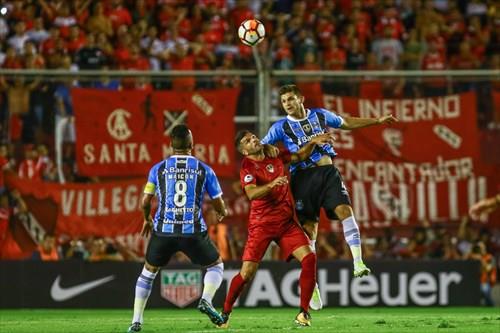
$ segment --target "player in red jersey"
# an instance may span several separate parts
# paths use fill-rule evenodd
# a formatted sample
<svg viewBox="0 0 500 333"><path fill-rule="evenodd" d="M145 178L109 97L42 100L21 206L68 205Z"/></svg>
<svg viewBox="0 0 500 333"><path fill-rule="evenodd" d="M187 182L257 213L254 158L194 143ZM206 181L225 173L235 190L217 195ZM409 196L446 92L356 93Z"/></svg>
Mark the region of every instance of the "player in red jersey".
<svg viewBox="0 0 500 333"><path fill-rule="evenodd" d="M248 227L248 237L242 258L243 262L240 272L232 279L221 315L225 322L218 327L226 328L233 305L245 286L254 276L261 260L271 241L275 241L280 246L286 257L295 257L301 264L302 268L299 280L300 292L300 311L294 321L301 326L310 326L309 304L316 281L316 257L309 245L309 239L301 228L296 217L294 209L294 201L287 181L285 163L298 162L307 159L316 146L333 142L332 134L323 134L316 137L294 154L283 150L276 158L268 157L264 154L264 147L256 136L248 131L240 131L235 138L235 144L239 152L244 155L240 172L240 180L245 192L251 203Z"/></svg>

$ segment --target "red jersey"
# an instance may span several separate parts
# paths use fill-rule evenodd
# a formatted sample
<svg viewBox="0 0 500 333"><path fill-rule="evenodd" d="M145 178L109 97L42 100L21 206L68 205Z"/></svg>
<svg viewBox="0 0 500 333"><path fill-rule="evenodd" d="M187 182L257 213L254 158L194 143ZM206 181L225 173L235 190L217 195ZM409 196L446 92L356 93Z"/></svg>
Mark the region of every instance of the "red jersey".
<svg viewBox="0 0 500 333"><path fill-rule="evenodd" d="M249 218L249 227L253 224L274 224L281 222L288 222L294 215L294 206L292 194L288 185L274 187L267 195L261 198L252 200L251 203ZM253 184L260 186L268 183L279 177L286 175L286 170L285 163L290 163L290 153L287 151L282 151L277 158L266 158L262 161L258 161L247 158L243 159L240 172L240 181L243 188L248 185Z"/></svg>

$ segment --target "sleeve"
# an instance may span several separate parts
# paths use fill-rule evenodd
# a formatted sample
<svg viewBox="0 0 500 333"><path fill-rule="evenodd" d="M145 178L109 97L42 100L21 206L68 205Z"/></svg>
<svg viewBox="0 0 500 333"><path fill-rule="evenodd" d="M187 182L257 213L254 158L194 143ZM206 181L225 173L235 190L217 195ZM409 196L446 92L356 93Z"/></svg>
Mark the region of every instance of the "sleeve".
<svg viewBox="0 0 500 333"><path fill-rule="evenodd" d="M343 118L332 112L328 110L324 109L319 109L318 111L325 115L326 123L329 127L335 128L339 128L342 126L343 122Z"/></svg>
<svg viewBox="0 0 500 333"><path fill-rule="evenodd" d="M150 171L148 176L148 180L145 186L144 191L145 194L149 194L154 195L156 190L157 184L157 176L156 178L157 172L157 165L155 165Z"/></svg>
<svg viewBox="0 0 500 333"><path fill-rule="evenodd" d="M262 144L274 144L278 142L282 142L283 141L283 137L280 124L282 123L280 122L276 122L278 123L273 124L266 135L261 141Z"/></svg>
<svg viewBox="0 0 500 333"><path fill-rule="evenodd" d="M207 173L207 177L206 188L207 192L211 199L215 199L219 197L223 194L222 190L216 175L214 171L209 167L206 168Z"/></svg>
<svg viewBox="0 0 500 333"><path fill-rule="evenodd" d="M279 154L278 156L284 164L287 164L291 162L291 155L290 151L286 150L287 149L282 149Z"/></svg>
<svg viewBox="0 0 500 333"><path fill-rule="evenodd" d="M243 165L240 170L240 181L243 191L245 187L246 186L251 184L256 185L257 185L257 183L255 169L250 167L247 165Z"/></svg>

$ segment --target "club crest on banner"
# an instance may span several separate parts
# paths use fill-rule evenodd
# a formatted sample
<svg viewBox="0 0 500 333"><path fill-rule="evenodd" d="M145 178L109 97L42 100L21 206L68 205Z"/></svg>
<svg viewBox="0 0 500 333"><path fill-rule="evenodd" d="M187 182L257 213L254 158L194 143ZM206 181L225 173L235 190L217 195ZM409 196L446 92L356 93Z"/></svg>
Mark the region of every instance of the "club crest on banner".
<svg viewBox="0 0 500 333"><path fill-rule="evenodd" d="M182 308L188 305L199 298L201 295L201 270L161 270L161 296L170 302Z"/></svg>
<svg viewBox="0 0 500 333"><path fill-rule="evenodd" d="M129 127L127 122L127 118L131 118L131 113L123 109L116 109L108 116L106 124L108 132L113 138L119 141L123 141L128 139L132 134L132 132Z"/></svg>

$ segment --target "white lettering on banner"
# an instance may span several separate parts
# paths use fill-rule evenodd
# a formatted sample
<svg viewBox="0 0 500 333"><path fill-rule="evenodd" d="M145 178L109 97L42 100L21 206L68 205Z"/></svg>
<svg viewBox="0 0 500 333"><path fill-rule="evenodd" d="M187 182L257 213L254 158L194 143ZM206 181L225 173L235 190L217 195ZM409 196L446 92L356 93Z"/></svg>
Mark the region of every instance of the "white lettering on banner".
<svg viewBox="0 0 500 333"><path fill-rule="evenodd" d="M226 144L222 144L219 146L212 144L195 144L194 149L194 154L196 158L200 159L200 160L209 164L230 165L230 160L229 155Z"/></svg>
<svg viewBox="0 0 500 333"><path fill-rule="evenodd" d="M412 277L409 284L409 290L410 296L416 304L423 306L427 306L436 303L437 297L436 293L437 291L437 282L435 278L429 273L421 272Z"/></svg>
<svg viewBox="0 0 500 333"><path fill-rule="evenodd" d="M114 163L118 164L139 163L147 163L151 162L151 157L146 144L144 143L128 142L130 143L116 143L112 145L104 144L98 146L88 143L83 146L84 157L83 158L85 164L93 164L97 163L102 164L109 164Z"/></svg>
<svg viewBox="0 0 500 333"><path fill-rule="evenodd" d="M460 98L457 94L443 97L420 99L414 99L392 100L388 99L378 100L374 100L358 99L359 117L380 117L386 115L393 114L398 118L400 122L431 121L438 119L453 119L460 116Z"/></svg>
<svg viewBox="0 0 500 333"><path fill-rule="evenodd" d="M382 272L378 275L371 275L361 279L352 279L350 269L344 268L334 272L324 269L318 269L318 283L324 305L328 306L329 294L335 294L340 306L371 306L379 304L390 306L403 306L413 304L418 306L441 305L448 305L450 301L450 286L460 284L464 277L458 272L439 272L436 277L427 272L420 272L412 273L402 272L391 274L387 272ZM243 301L246 307L255 307L265 303L274 306L296 306L300 303L296 283L299 277L300 269L294 269L287 272L279 283L269 270L260 268L257 272L246 297ZM231 280L239 270L225 270L223 277L227 284L227 292ZM329 282L333 277L337 282ZM335 278L331 275L335 274Z"/></svg>
<svg viewBox="0 0 500 333"><path fill-rule="evenodd" d="M139 199L140 191L137 185L130 185L126 187L114 187L110 189L106 189L90 190L92 189L83 190L63 189L61 193L61 210L63 216L69 216L73 214L90 217L99 216L106 216L112 214L117 214L123 212L131 212L139 210Z"/></svg>
<svg viewBox="0 0 500 333"><path fill-rule="evenodd" d="M442 182L442 181L468 179L474 175L472 158L466 157L456 159L446 160L441 156L437 156L436 163L427 162L418 164L408 163L396 163L385 161L377 161L365 160L355 161L339 158L335 158L335 164L345 180L360 180L370 182L387 182L391 183L400 182L413 183L421 179L429 181Z"/></svg>

